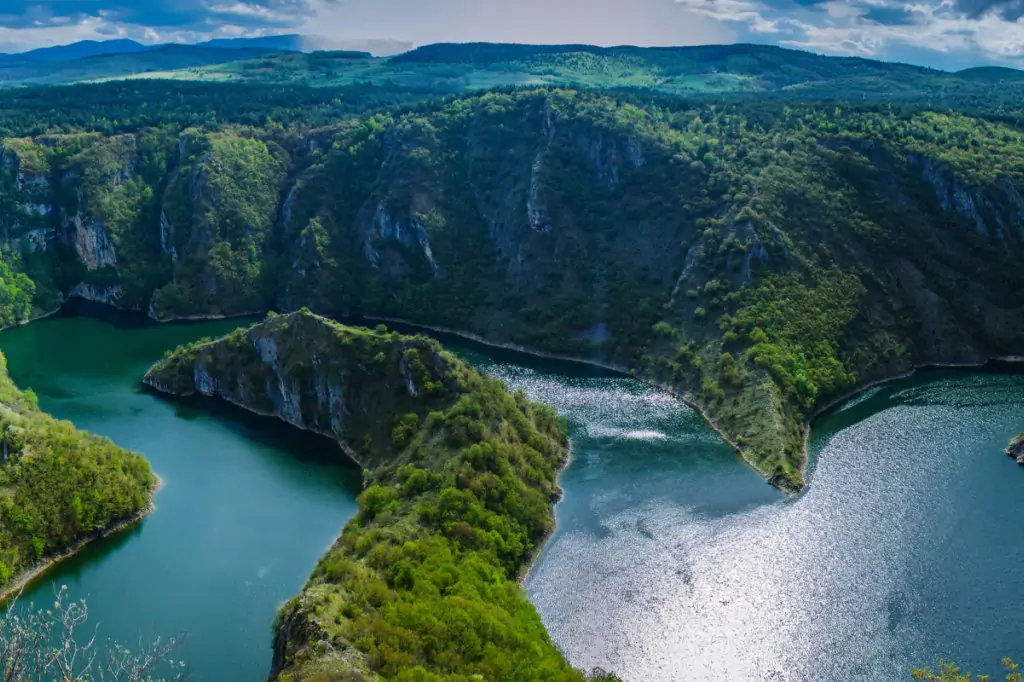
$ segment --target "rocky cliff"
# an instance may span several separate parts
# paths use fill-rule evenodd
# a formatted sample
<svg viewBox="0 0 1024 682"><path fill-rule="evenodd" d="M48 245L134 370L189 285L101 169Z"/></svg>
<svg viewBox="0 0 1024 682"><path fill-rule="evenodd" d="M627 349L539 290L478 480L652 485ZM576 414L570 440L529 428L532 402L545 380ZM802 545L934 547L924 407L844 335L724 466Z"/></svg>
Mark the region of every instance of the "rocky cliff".
<svg viewBox="0 0 1024 682"><path fill-rule="evenodd" d="M1024 143L1018 130L994 119L928 110L762 103L755 107L659 102L561 90L536 90L465 97L400 113L383 113L314 130L267 128L157 129L7 141L0 221L14 268L31 277L37 308L71 294L147 310L158 319L310 307L319 311L396 317L613 365L671 388L697 405L764 476L786 490L803 486L804 432L809 418L826 404L865 383L929 363L970 363L1019 352L1024 344L1024 275L1014 257L1024 245Z"/></svg>
<svg viewBox="0 0 1024 682"><path fill-rule="evenodd" d="M410 413L425 413L458 388L455 377L464 368L433 341L424 337L408 337L336 324L307 312L271 317L264 323L211 342L194 344L179 350L153 367L144 378L145 384L159 391L180 396L201 395L220 398L260 414L276 416L289 424L336 439L357 463L370 470L392 459L393 418Z"/></svg>
<svg viewBox="0 0 1024 682"><path fill-rule="evenodd" d="M400 677L511 680L581 680L556 650L517 581L553 528L552 504L559 494L555 474L568 458L568 443L560 420L551 409L509 394L502 384L475 371L429 339L343 326L304 311L269 318L266 322L217 340L183 347L153 367L145 378L146 385L171 394L216 396L256 412L331 436L368 471L358 513L320 562L300 595L285 605L278 619L273 677L286 682L310 679L380 680Z"/></svg>

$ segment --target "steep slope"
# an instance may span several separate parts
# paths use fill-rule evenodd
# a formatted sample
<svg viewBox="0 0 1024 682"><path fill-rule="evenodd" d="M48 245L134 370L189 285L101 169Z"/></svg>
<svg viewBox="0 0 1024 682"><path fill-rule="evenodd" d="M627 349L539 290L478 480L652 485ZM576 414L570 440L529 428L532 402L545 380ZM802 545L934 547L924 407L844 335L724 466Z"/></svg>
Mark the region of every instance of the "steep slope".
<svg viewBox="0 0 1024 682"><path fill-rule="evenodd" d="M34 393L19 391L8 376L6 360L0 353L0 594L5 594L28 573L45 566L48 561L143 515L149 510L156 481L145 461L139 456L121 449L108 440L75 429L70 423L58 421L39 410Z"/></svg>
<svg viewBox="0 0 1024 682"><path fill-rule="evenodd" d="M150 370L144 383L175 395L208 394L335 438L366 471L368 487L360 497L360 511L318 565L302 593L283 608L278 622L273 678L283 680L322 679L580 680L552 645L539 618L516 581L553 528L552 502L559 496L555 473L567 461L567 437L554 410L509 394L499 381L483 376L428 339L346 327L305 312L270 317L264 323L217 340L180 348Z"/></svg>
<svg viewBox="0 0 1024 682"><path fill-rule="evenodd" d="M1018 128L997 120L932 109L775 103L695 104L559 90L526 90L465 97L314 129L222 127L217 130L150 128L114 135L78 134L4 140L0 225L9 255L0 283L11 292L0 314L23 320L27 300L44 309L68 293L144 310L161 319L310 307L320 311L394 317L476 333L488 339L610 364L669 387L701 409L758 470L779 487L794 490L803 486L804 432L811 416L847 391L926 363L974 363L1022 352L1024 277L1015 257L1024 245L1024 142Z"/></svg>

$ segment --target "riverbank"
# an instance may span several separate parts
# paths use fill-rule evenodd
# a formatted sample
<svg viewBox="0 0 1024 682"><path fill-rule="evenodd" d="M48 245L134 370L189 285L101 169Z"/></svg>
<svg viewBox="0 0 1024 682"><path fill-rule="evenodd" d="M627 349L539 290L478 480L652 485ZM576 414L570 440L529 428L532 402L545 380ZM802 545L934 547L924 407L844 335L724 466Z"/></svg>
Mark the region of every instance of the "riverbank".
<svg viewBox="0 0 1024 682"><path fill-rule="evenodd" d="M524 585L530 573L537 564L543 553L544 548L554 535L558 528L557 516L555 514L555 507L564 499L565 491L559 484L559 494L558 499L552 501L549 507L553 522L551 530L543 537L529 561L521 568L516 580L520 585ZM571 438L567 438L567 448L564 460L555 472L556 484L561 475L572 465L573 447L573 442Z"/></svg>
<svg viewBox="0 0 1024 682"><path fill-rule="evenodd" d="M196 393L181 395L176 393L168 387L162 385L148 374L142 380L143 385L163 395L170 395L183 398L189 398L201 395L205 398L215 398L223 401L237 408L260 417L274 419L289 426L314 435L323 437L337 444L344 454L356 465L365 470L366 466L361 462L353 449L335 434L294 422L277 413L263 410L247 405L229 396L220 395L208 396ZM212 341L205 344L200 344L195 347L200 348L215 345L217 341Z"/></svg>
<svg viewBox="0 0 1024 682"><path fill-rule="evenodd" d="M990 366L994 363L1017 364L1024 364L1024 356L1011 355L1007 356L995 356L983 361L972 363L923 363L914 366L910 369L896 374L871 381L841 394L815 410L806 422L803 446L804 461L801 465L800 472L803 477L806 473L806 469L809 464L809 445L812 428L815 422L834 409L864 393L874 388L898 381L911 378L922 370L939 369L980 369Z"/></svg>
<svg viewBox="0 0 1024 682"><path fill-rule="evenodd" d="M72 546L57 554L44 558L29 570L23 572L0 589L0 605L5 604L13 598L20 596L24 589L58 564L73 557L82 551L93 542L122 532L139 523L155 510L155 496L163 486L163 482L159 476L155 476L156 482L150 492L148 503L136 513L109 526L79 539Z"/></svg>
<svg viewBox="0 0 1024 682"><path fill-rule="evenodd" d="M1 327L0 328L0 332L24 326L36 321L48 318L59 313L63 307L63 303L56 308L50 311L41 311L32 315L27 319L23 321Z"/></svg>
<svg viewBox="0 0 1024 682"><path fill-rule="evenodd" d="M421 324L398 318L371 316L364 316L360 319L376 322L402 324L414 328L448 334L490 347L513 351L540 358L586 365L613 372L638 381L668 393L688 407L698 413L703 420L724 443L740 456L742 460L768 484L773 485L768 476L764 474L748 456L744 450L719 426L701 404L690 394L635 373L627 368L604 362L541 351L516 344L490 341L479 335L443 327ZM788 491L778 488L789 495L796 491Z"/></svg>
<svg viewBox="0 0 1024 682"><path fill-rule="evenodd" d="M618 373L664 391L698 413L711 430L755 472L767 483L788 495L793 495L802 491L779 487L752 461L742 447L729 436L699 402L691 394L635 373L626 368L608 363L542 351L515 344L490 341L480 335L444 327L422 324L399 318L375 316L362 316L366 321L399 324L422 330L448 334L490 347L513 351L536 357L586 365ZM802 449L803 458L799 471L805 482L803 488L807 486L805 475L809 461L809 442L811 431L816 420L834 408L872 388L910 377L920 370L947 368L969 369L986 367L994 362L1013 364L1024 364L1024 355L992 356L983 362L971 363L922 363L904 372L873 380L848 391L816 409L805 422L804 439Z"/></svg>

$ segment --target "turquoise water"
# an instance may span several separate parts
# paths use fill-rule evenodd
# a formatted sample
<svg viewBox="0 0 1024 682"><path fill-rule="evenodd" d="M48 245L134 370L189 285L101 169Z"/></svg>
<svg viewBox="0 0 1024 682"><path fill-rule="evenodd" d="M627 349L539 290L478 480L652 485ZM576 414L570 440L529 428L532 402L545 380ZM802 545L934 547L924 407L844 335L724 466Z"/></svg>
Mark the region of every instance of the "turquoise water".
<svg viewBox="0 0 1024 682"><path fill-rule="evenodd" d="M130 317L108 316L106 321L82 317L55 317L0 334L0 348L8 357L11 374L20 387L34 389L44 410L145 455L164 482L151 516L128 532L101 541L44 575L21 600L49 604L55 587L66 583L73 598L86 598L101 641L109 638L133 646L142 639L186 633L186 640L174 656L190 663L193 681L265 680L270 668L273 619L280 604L298 592L316 562L353 513L361 474L345 462L336 444L210 401L179 403L145 392L139 383L148 366L177 344L233 330L239 322L215 322L155 327L134 325Z"/></svg>
<svg viewBox="0 0 1024 682"><path fill-rule="evenodd" d="M813 431L809 489L789 499L768 486L721 443L692 411L660 391L604 371L472 346L445 336L441 338L470 361L567 414L574 443L573 462L560 480L566 495L556 510L558 528L525 585L557 644L576 666L612 669L631 682L691 680L906 680L908 667L951 657L976 670L994 671L1002 655L1023 654L1019 636L1024 608L1024 527L1024 471L1001 452L1008 438L1024 429L1024 375L931 372L866 393L823 419ZM87 597L103 636L134 643L140 635L189 633L181 652L199 680L263 680L270 665L271 624L278 605L296 592L353 510L359 473L346 466L333 444L211 402L176 403L141 391L138 378L167 347L237 327L233 321L148 328L66 316L0 334L16 382L36 390L45 409L145 454L165 481L154 515L132 531L101 542L46 575L34 590L36 600L47 601L55 583L67 583L74 597Z"/></svg>
<svg viewBox="0 0 1024 682"><path fill-rule="evenodd" d="M688 680L909 680L909 668L952 659L975 671L997 672L1002 656L1024 656L1020 635L1024 610L1024 470L1001 452L1010 437L1024 429L1024 379L1021 375L932 372L873 391L824 418L813 431L810 485L803 494L789 499L772 490L711 435L693 412L656 392L625 380L565 378L506 364L484 365L570 416L575 446L574 462L561 480L566 494L557 511L559 528L525 585L556 642L578 667L600 666L634 682Z"/></svg>

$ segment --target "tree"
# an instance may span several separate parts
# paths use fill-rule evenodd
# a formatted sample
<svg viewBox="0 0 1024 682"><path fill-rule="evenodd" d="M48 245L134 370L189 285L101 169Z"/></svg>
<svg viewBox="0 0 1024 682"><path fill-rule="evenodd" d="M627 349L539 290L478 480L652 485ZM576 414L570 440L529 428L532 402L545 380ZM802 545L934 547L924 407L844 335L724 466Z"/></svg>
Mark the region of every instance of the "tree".
<svg viewBox="0 0 1024 682"><path fill-rule="evenodd" d="M0 675L3 682L146 682L185 680L187 673L186 664L171 659L170 655L185 638L181 635L165 640L158 638L134 651L113 642L101 647L97 642L98 626L88 633L89 612L86 601L70 601L66 585L56 590L52 607L37 610L33 604L23 611L13 602L0 620Z"/></svg>

